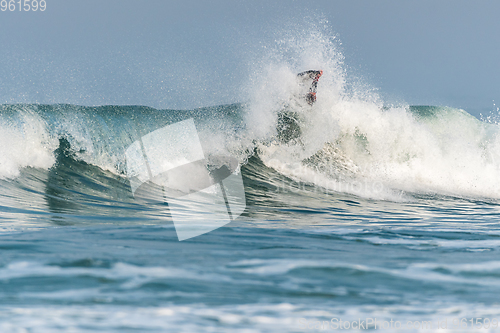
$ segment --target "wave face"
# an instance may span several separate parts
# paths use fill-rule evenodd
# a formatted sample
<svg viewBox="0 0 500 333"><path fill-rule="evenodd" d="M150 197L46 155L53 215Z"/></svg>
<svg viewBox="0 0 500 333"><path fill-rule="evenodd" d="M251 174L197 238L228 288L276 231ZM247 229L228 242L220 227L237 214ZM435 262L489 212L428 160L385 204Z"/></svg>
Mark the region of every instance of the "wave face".
<svg viewBox="0 0 500 333"><path fill-rule="evenodd" d="M480 121L462 110L437 106L386 105L375 91L349 77L335 39L318 32L310 31L285 38L253 68L253 74L244 88L244 103L189 110L159 110L144 106L0 105L0 332L36 331L63 332L124 331L233 332L251 329L256 332L303 332L305 327L334 318L352 321L367 317L385 321L432 321L433 329L446 318L451 329L455 318L489 318L491 325L500 314L498 303L500 264L498 260L500 203L500 125ZM224 227L184 242L178 242L166 204L133 199L124 152L134 141L160 128L193 117L205 157L232 156L238 161L245 188L246 210L237 220ZM318 84L316 103L311 107L297 98L296 73L310 69L322 69L324 73ZM296 114L301 134L285 142L280 137L280 115L284 111ZM161 156L163 146L152 150Z"/></svg>
<svg viewBox="0 0 500 333"><path fill-rule="evenodd" d="M353 194L363 197L385 200L409 200L414 193L430 193L462 197L490 199L500 199L500 189L495 180L500 178L500 138L498 125L482 122L462 110L443 107L412 106L408 107L389 107L357 100L346 101L324 98L327 82L322 82L320 99L313 107L281 104L279 108L268 108L269 119L264 119L254 112L255 105L228 105L188 111L162 110L136 106L85 107L69 105L5 105L0 108L1 150L0 178L9 183L32 169L49 171L59 167L61 159L70 158L76 163L82 163L81 168L66 176L70 179L86 174L88 168L97 168L110 172L122 182L126 182L125 150L137 139L161 127L189 118L195 119L204 151L208 155L231 155L244 165L252 155L284 177L316 186L322 190ZM301 137L292 142L282 143L277 137L278 113L284 108L293 110L300 114ZM257 117L261 120L256 127L251 117Z"/></svg>
<svg viewBox="0 0 500 333"><path fill-rule="evenodd" d="M318 88L319 101L311 107L292 103L295 92L291 88L279 103L272 103L263 108L266 101L259 100L254 103L227 105L191 110L160 110L138 106L116 106L86 107L70 105L5 105L0 108L0 180L5 190L0 198L6 207L30 211L34 207L31 201L34 193L39 194L39 212L70 211L75 215L115 216L130 215L134 210L122 210L123 206L135 206L126 173L125 151L137 139L157 129L188 118L195 120L203 150L208 157L226 155L235 157L242 166L243 178L249 170L265 179L266 185L282 191L292 184L295 188L308 187L316 192L355 195L362 198L399 202L412 201L423 194L485 200L495 202L500 198L500 188L495 180L500 179L500 138L498 125L481 121L461 110L444 107L413 106L387 107L329 91L339 78L329 77L326 70L325 79ZM299 115L301 137L286 143L280 141L277 134L278 114L283 110L292 110ZM281 76L293 78L292 70L281 70ZM254 191L252 182L246 182L247 193ZM161 147L155 147L157 154L161 154ZM105 206L90 203L107 202ZM144 206L136 214L143 214Z"/></svg>

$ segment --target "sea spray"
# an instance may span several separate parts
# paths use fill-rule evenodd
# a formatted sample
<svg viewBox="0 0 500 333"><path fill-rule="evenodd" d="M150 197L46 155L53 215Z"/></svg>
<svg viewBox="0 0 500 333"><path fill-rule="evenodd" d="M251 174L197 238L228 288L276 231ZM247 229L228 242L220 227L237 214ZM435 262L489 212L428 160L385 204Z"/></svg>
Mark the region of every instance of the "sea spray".
<svg viewBox="0 0 500 333"><path fill-rule="evenodd" d="M399 192L437 193L449 195L500 198L500 164L499 125L482 122L462 110L445 107L434 107L386 106L376 90L349 76L338 42L323 29L316 28L311 31L288 32L285 37L276 41L276 45L264 55L251 80L252 85L248 87L250 103L247 108L247 129L257 138L259 155L264 163L287 176L325 188L331 188L333 181L339 191L377 199L391 199ZM292 102L298 93L294 78L296 73L306 69L320 69L325 72L318 85L317 100L314 106L301 106ZM284 144L275 138L278 113L291 110L302 116L300 140ZM380 191L362 190L352 191L359 182L371 184Z"/></svg>
<svg viewBox="0 0 500 333"><path fill-rule="evenodd" d="M0 179L6 179L18 177L21 169L26 167L43 168L48 168L52 166L55 161L52 151L57 147L55 142L48 132L46 127L46 123L32 110L37 108L19 105L12 107L5 107L0 108Z"/></svg>

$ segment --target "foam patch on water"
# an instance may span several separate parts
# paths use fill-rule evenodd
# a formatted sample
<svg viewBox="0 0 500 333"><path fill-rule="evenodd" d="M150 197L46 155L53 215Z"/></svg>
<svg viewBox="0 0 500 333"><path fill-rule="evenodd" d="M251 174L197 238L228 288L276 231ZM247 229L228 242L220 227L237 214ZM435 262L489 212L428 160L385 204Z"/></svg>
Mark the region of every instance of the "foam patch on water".
<svg viewBox="0 0 500 333"><path fill-rule="evenodd" d="M219 281L228 280L229 278L218 274L200 273L180 268L168 267L145 267L137 266L125 263L116 263L110 268L92 268L70 267L62 267L32 262L22 261L11 263L0 269L0 280L8 280L42 276L49 277L60 276L69 277L88 276L119 281L123 281L122 288L128 289L137 288L148 282L158 279L173 279L177 278L198 280Z"/></svg>
<svg viewBox="0 0 500 333"><path fill-rule="evenodd" d="M363 321L365 328L367 318L377 319L378 325L376 329L372 323L370 329L388 332L401 332L401 327L397 329L393 326L397 320L405 327L405 332L435 332L456 330L454 319L460 328L460 318L499 318L500 308L496 306L470 305L457 302L453 304L444 301L438 304L428 304L424 303L388 305L381 307L364 306L360 307L346 306L333 306L323 307L300 304L281 303L277 304L248 304L227 306L185 305L147 307L113 306L95 305L91 307L78 306L11 307L2 309L0 316L0 330L7 333L31 332L94 332L99 331L120 332L126 329L139 331L178 332L237 332L248 333L273 332L335 331L331 323L339 320L353 322ZM490 323L487 328L482 328L480 332L495 332L495 327ZM439 324L443 325L443 320L447 320L447 329L439 329ZM386 320L388 327L382 328ZM469 323L468 330L475 331L471 328Z"/></svg>
<svg viewBox="0 0 500 333"><path fill-rule="evenodd" d="M381 274L387 276L385 278L396 277L400 279L422 281L439 284L444 282L448 283L498 287L500 286L500 281L496 275L500 269L499 262L496 261L472 264L443 264L437 263L413 264L400 268L388 268L369 265L365 265L349 263L332 260L305 260L271 259L266 260L258 259L238 261L229 265L230 269L246 274L260 276L266 276L289 275L296 271L305 271L309 270L313 271L318 269L337 270L344 272L337 274L350 274L346 272L351 271L357 274ZM483 277L479 279L475 276L471 276L470 273L482 274L483 273L491 273L489 277Z"/></svg>

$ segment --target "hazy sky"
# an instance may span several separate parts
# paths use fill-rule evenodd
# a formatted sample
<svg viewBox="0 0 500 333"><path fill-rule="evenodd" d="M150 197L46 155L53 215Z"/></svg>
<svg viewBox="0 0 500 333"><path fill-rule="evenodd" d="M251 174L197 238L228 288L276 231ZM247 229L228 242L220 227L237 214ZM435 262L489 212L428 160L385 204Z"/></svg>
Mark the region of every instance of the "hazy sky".
<svg viewBox="0 0 500 333"><path fill-rule="evenodd" d="M235 102L241 99L241 86L247 82L252 63L288 26L302 27L309 20L328 19L328 30L339 37L349 73L362 77L389 100L403 100L411 104L447 105L464 108L475 114L479 110L493 110L493 100L500 102L500 19L500 1L324 1L220 1L46 0L47 8L44 12L0 12L0 103L71 103L85 105L116 104L138 104L161 108L189 108Z"/></svg>

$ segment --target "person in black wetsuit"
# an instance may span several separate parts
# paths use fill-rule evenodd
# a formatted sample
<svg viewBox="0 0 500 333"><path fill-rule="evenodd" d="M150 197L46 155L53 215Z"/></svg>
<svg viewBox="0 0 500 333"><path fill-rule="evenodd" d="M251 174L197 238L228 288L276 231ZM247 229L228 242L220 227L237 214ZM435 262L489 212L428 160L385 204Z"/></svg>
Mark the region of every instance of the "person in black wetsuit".
<svg viewBox="0 0 500 333"><path fill-rule="evenodd" d="M301 136L301 131L299 123L299 115L297 112L289 111L285 109L278 114L278 123L277 127L278 135L278 139L283 143L289 143L297 139ZM318 81L323 74L323 70L307 70L309 71L302 72L297 75L298 79L306 85L308 81L312 81L308 92L304 97L307 103L312 106L316 101L316 93Z"/></svg>

